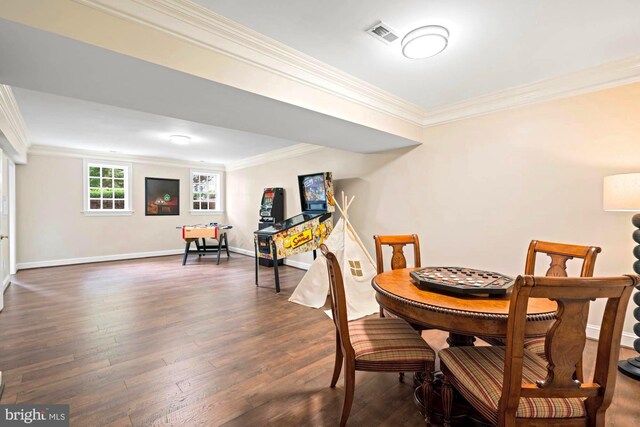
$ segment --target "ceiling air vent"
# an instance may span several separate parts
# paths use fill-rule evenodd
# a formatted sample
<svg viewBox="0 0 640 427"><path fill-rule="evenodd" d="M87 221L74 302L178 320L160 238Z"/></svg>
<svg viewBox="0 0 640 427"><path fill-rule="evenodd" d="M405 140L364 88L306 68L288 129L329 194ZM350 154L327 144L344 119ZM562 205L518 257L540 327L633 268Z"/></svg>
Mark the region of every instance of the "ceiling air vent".
<svg viewBox="0 0 640 427"><path fill-rule="evenodd" d="M388 25L381 21L371 27L365 31L380 41L386 44L390 44L399 38L396 31L394 30Z"/></svg>

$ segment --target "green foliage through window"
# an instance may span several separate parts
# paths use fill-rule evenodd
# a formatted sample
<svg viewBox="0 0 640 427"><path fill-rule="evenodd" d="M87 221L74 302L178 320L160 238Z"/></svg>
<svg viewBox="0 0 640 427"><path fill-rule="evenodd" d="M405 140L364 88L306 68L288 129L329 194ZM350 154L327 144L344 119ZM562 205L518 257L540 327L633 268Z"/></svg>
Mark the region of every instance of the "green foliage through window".
<svg viewBox="0 0 640 427"><path fill-rule="evenodd" d="M89 210L124 210L126 205L125 200L127 195L126 182L127 169L120 167L111 167L107 165L89 165L88 169L89 197Z"/></svg>
<svg viewBox="0 0 640 427"><path fill-rule="evenodd" d="M216 173L196 172L192 172L192 210L215 210L217 205L217 196L220 182L220 174Z"/></svg>

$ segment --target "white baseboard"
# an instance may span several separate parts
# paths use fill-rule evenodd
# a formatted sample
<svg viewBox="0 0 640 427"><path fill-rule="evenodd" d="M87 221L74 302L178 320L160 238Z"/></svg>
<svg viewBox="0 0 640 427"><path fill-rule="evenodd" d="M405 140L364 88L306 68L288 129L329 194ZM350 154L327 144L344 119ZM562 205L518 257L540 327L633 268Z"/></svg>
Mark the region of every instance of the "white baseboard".
<svg viewBox="0 0 640 427"><path fill-rule="evenodd" d="M170 250L155 251L121 254L88 257L74 258L52 260L29 262L20 263L16 264L17 270L68 265L90 263L131 259L153 257L183 254L185 249L172 249Z"/></svg>
<svg viewBox="0 0 640 427"><path fill-rule="evenodd" d="M297 261L289 260L290 259L285 259L283 264L293 267L305 270L308 270L311 266L311 264L309 263Z"/></svg>
<svg viewBox="0 0 640 427"><path fill-rule="evenodd" d="M632 333L623 331L621 339L621 346L629 348L633 348L633 343L637 337ZM587 337L596 340L598 340L600 332L600 326L588 324L586 329Z"/></svg>
<svg viewBox="0 0 640 427"><path fill-rule="evenodd" d="M11 282L10 279L10 275L7 275L4 279L2 283L2 291L0 292L4 293L4 292L7 288Z"/></svg>
<svg viewBox="0 0 640 427"><path fill-rule="evenodd" d="M305 270L308 270L312 264L303 262L290 260L285 258L284 263L285 265ZM241 254L246 255L251 257L255 257L254 251L241 248L233 247L229 247L229 250L232 252Z"/></svg>
<svg viewBox="0 0 640 427"><path fill-rule="evenodd" d="M244 255L249 256L253 258L254 256L254 251L235 247L229 247L229 250L232 252Z"/></svg>
<svg viewBox="0 0 640 427"><path fill-rule="evenodd" d="M39 261L18 263L16 266L18 270L78 264L101 262L163 256L183 254L185 249L173 249L169 250L121 254L75 258ZM284 264L290 266L306 270L310 268L310 264L302 262L285 259ZM228 248L232 252L254 257L254 251L233 247ZM5 280L9 281L9 276Z"/></svg>

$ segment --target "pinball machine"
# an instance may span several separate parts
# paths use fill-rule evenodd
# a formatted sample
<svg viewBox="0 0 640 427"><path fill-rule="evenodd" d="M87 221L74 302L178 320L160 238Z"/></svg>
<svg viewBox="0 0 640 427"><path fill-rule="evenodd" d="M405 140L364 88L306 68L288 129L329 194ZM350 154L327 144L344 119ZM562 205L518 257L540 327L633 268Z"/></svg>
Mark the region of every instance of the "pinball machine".
<svg viewBox="0 0 640 427"><path fill-rule="evenodd" d="M278 268L278 262L286 257L310 251L314 251L314 259L316 250L333 229L332 214L335 210L335 200L331 172L325 172L298 176L298 184L302 213L254 232L255 267L256 287L259 283L258 270L262 260L269 260L273 264L276 292L280 292Z"/></svg>

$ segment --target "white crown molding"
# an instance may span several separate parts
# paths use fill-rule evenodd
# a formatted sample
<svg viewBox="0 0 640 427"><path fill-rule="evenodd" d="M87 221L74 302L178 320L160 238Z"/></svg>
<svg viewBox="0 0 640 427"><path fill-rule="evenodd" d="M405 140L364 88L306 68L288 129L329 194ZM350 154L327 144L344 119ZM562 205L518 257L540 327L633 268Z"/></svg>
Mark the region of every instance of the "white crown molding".
<svg viewBox="0 0 640 427"><path fill-rule="evenodd" d="M424 109L414 104L303 53L188 0L142 0L123 2L115 2L111 0L73 0L73 1L130 21L136 22L252 65L297 82L374 110L419 126L424 118Z"/></svg>
<svg viewBox="0 0 640 427"><path fill-rule="evenodd" d="M436 108L425 109L324 63L188 0L138 0L134 2L114 2L110 0L72 0L79 3L127 20L145 25L287 78L422 127L429 127L463 119L608 88L640 81L640 56L629 57L549 79L507 89Z"/></svg>
<svg viewBox="0 0 640 427"><path fill-rule="evenodd" d="M26 163L26 154L30 146L30 142L27 135L25 123L10 86L0 84L0 129L11 146L12 147L3 147L11 159L16 163Z"/></svg>
<svg viewBox="0 0 640 427"><path fill-rule="evenodd" d="M225 170L224 164L209 163L170 159L159 157L142 156L91 150L77 149L50 146L36 145L32 145L27 155L81 158L88 158L100 160L124 161L141 164L149 164L172 167L183 167L203 169L221 172Z"/></svg>
<svg viewBox="0 0 640 427"><path fill-rule="evenodd" d="M633 83L640 81L640 55L636 55L549 79L519 86L477 97L453 104L428 110L422 125L426 127L434 126L454 121L547 101L574 96L595 91Z"/></svg>
<svg viewBox="0 0 640 427"><path fill-rule="evenodd" d="M279 160L293 158L326 148L327 147L310 144L301 143L253 156L238 161L232 162L226 164L226 171L233 171L264 164Z"/></svg>
<svg viewBox="0 0 640 427"><path fill-rule="evenodd" d="M464 119L636 82L640 82L640 54L549 79L511 88L431 109L422 108L254 31L189 0L146 0L124 1L100 0L67 0L130 22L148 27L233 59L318 90L396 119L420 129ZM288 157L277 151L227 164L227 170L234 170ZM27 148L29 143L20 115L10 121L18 140ZM133 160L159 164L186 165L179 161L149 158ZM29 152L35 154L47 151L50 155L52 149L41 147ZM5 102L12 110L18 111L11 94L10 102ZM298 151L285 149L289 156L298 156ZM16 156L15 163L23 163L27 159ZM100 153L107 158L118 158L108 153Z"/></svg>
<svg viewBox="0 0 640 427"><path fill-rule="evenodd" d="M188 167L195 170L220 171L232 171L260 165L279 160L294 158L326 148L322 146L300 143L236 161L225 164L208 163L169 159L165 158L132 155L91 150L69 148L39 145L31 145L27 155L79 158L83 159L88 158L99 160L124 161L135 163L174 167Z"/></svg>

